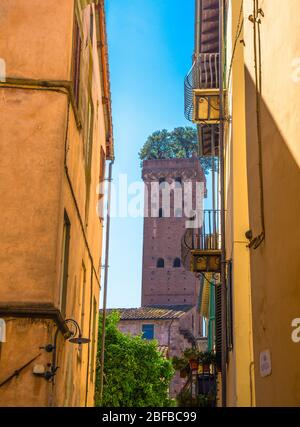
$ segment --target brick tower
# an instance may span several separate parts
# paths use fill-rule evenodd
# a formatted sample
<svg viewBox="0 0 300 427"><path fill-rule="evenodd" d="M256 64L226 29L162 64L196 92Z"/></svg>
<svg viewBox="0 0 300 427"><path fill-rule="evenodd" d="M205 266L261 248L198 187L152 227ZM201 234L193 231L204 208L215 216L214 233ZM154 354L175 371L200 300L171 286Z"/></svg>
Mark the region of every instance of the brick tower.
<svg viewBox="0 0 300 427"><path fill-rule="evenodd" d="M162 207L162 191L168 184L180 190L187 181L191 182L193 187L192 196L194 209L196 200L196 186L205 186L205 176L197 158L193 157L188 159L146 160L143 164L142 177L145 183L145 206L143 256L142 283L142 306L149 305L180 305L196 305L199 288L199 281L194 274L185 270L180 261L181 245L181 240L185 230L187 218L185 214L186 208L183 201L180 209L177 201L174 207L174 190L171 191L170 204L170 216ZM153 187L154 182L159 183L159 204L158 200L151 203L151 196L154 192ZM153 209L156 210L156 217L153 216ZM200 202L203 207L203 197Z"/></svg>

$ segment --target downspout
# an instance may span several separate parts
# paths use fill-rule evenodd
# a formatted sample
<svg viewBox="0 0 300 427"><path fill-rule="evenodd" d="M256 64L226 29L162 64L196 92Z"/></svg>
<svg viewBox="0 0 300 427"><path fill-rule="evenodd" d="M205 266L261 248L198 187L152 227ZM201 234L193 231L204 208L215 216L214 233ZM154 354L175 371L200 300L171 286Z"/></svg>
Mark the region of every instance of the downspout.
<svg viewBox="0 0 300 427"><path fill-rule="evenodd" d="M100 404L102 407L103 393L104 368L105 350L105 335L106 319L107 297L108 272L109 252L110 230L110 217L111 195L112 169L113 164L115 159L111 160L109 165L108 184L107 214L106 235L105 255L104 278L103 303L102 333L101 342L101 354L100 377L100 390L99 392Z"/></svg>
<svg viewBox="0 0 300 427"><path fill-rule="evenodd" d="M168 346L170 349L171 341L171 328L173 323L175 319L172 319L169 325L168 330Z"/></svg>
<svg viewBox="0 0 300 427"><path fill-rule="evenodd" d="M223 0L219 0L219 50L220 54L219 69L220 89L219 94L220 116L220 187L221 193L220 197L221 201L221 287L221 300L222 322L222 355L221 359L222 385L222 407L226 407L227 385L227 304L226 273L226 259L225 220L225 178L224 155L224 73L224 12L224 4Z"/></svg>
<svg viewBox="0 0 300 427"><path fill-rule="evenodd" d="M200 36L201 16L201 0L195 0L195 33L194 52L194 59L195 61L200 53Z"/></svg>

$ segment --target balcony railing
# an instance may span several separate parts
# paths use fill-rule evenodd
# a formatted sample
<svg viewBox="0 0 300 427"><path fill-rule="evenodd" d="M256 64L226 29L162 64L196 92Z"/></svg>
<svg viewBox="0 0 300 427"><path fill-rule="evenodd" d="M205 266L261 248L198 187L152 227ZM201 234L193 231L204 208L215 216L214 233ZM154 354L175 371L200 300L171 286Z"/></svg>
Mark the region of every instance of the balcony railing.
<svg viewBox="0 0 300 427"><path fill-rule="evenodd" d="M185 92L185 116L189 121L194 121L194 91L198 89L219 89L219 53L202 53L197 56L193 64L191 69L185 78L184 86Z"/></svg>
<svg viewBox="0 0 300 427"><path fill-rule="evenodd" d="M187 270L195 272L220 272L221 241L220 224L221 214L221 210L203 210L203 221L199 228L188 228L185 232L182 238L181 249L182 262Z"/></svg>

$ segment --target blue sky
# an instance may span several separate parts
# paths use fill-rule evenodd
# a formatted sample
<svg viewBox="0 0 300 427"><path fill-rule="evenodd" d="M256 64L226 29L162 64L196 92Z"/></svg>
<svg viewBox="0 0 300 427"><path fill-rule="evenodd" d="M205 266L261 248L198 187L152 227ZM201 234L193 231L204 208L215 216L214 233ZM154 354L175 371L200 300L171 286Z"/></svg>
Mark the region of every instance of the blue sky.
<svg viewBox="0 0 300 427"><path fill-rule="evenodd" d="M119 174L127 173L129 182L141 180L141 172L138 152L147 138L153 131L165 128L170 130L178 126L191 125L184 119L183 108L183 85L184 77L191 65L191 57L193 49L194 25L194 0L106 0L106 12L110 67L115 148L114 181L118 180ZM135 307L140 305L141 291L142 243L143 222L141 218L112 218L111 225L108 302L108 307Z"/></svg>

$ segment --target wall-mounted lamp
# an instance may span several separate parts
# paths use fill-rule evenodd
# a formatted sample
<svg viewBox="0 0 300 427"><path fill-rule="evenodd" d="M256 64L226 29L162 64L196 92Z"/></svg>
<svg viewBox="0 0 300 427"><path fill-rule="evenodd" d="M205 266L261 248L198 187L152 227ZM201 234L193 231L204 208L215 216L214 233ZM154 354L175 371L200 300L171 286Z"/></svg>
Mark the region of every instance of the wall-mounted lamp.
<svg viewBox="0 0 300 427"><path fill-rule="evenodd" d="M49 353L53 352L52 353L52 364L48 366L50 369L45 372L40 374L34 372L35 375L42 376L47 380L54 382L54 378L56 374L57 369L59 368L56 364L57 339L59 331L58 327L54 336L54 340L53 344L48 344L45 346L39 348L44 350ZM66 339L71 343L80 345L89 343L91 339L82 337L82 333L79 324L73 319L66 319L64 322L67 326L71 326Z"/></svg>

